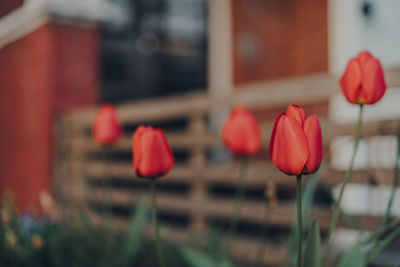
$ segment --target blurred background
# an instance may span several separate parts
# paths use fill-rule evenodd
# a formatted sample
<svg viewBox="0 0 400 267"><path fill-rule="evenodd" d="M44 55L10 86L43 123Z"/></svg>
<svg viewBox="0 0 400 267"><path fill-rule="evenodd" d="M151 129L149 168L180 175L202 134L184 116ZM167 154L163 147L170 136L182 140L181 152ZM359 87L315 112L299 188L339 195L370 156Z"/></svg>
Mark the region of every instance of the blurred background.
<svg viewBox="0 0 400 267"><path fill-rule="evenodd" d="M362 50L367 49L380 59L385 69L388 92L376 106L366 108L362 139L351 184L345 194L342 209L358 218L362 232L376 229L385 210L393 177L392 171L396 158L397 122L400 118L400 15L400 0L78 0L0 0L0 192L13 200L19 211L38 209L40 200L46 194L52 195L65 212L80 206L85 208L93 221L102 224L100 212L105 200L101 187L103 179L111 180L113 185L112 200L113 219L120 229L126 228L133 204L149 188L146 182L135 178L131 164L131 135L139 124L151 124L164 129L173 149L176 165L168 176L159 181L159 202L161 222L166 227L171 238L185 243L212 225L224 230L231 215L238 176L238 161L224 148L219 135L221 125L234 105L243 104L255 112L262 125L264 148L250 163L245 205L242 210L235 256L242 262L254 256L260 233L264 226L268 226L263 262L268 266L281 266L288 256L285 246L292 222L295 191L295 181L275 170L267 152L267 144L274 119L291 103L302 105L307 113L320 115L323 129L325 161L318 178L319 183L315 190L313 216L317 218L324 233L329 226L332 204L350 157L358 109L347 103L339 92L338 80L348 60ZM115 103L124 131L124 138L110 149L111 158L104 159L102 149L91 139L91 126L98 107L103 102ZM343 220L340 225L343 231L335 237L334 251L344 251L354 239L357 232ZM381 258L381 266L400 260L394 243ZM396 216L400 215L399 197L397 193L393 209Z"/></svg>

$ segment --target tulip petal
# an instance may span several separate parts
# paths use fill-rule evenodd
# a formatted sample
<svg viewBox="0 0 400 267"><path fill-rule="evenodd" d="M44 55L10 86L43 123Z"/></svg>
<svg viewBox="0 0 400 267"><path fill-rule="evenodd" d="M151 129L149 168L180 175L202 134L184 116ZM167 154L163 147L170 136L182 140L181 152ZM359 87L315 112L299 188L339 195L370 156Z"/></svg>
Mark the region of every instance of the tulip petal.
<svg viewBox="0 0 400 267"><path fill-rule="evenodd" d="M365 104L373 104L380 100L383 96L386 90L386 83L384 77L383 69L381 65L380 61L374 58L370 58L369 60L365 60L362 66L362 95L365 100Z"/></svg>
<svg viewBox="0 0 400 267"><path fill-rule="evenodd" d="M96 115L92 128L93 132L93 136L96 142L101 145L107 145L112 144L118 141L122 134L122 129L119 120L118 120L115 108L110 104L103 104Z"/></svg>
<svg viewBox="0 0 400 267"><path fill-rule="evenodd" d="M141 159L142 157L142 150L139 144L141 143L140 141L144 133L148 127L144 126L139 126L135 132L132 139L133 153L133 160L134 168L135 172L137 172L139 168Z"/></svg>
<svg viewBox="0 0 400 267"><path fill-rule="evenodd" d="M160 129L154 129L151 127L140 126L133 136L134 170L139 177L156 178L167 173L172 168L174 161L172 153L164 134Z"/></svg>
<svg viewBox="0 0 400 267"><path fill-rule="evenodd" d="M291 104L293 105L289 105L286 111L286 115L295 119L299 122L302 127L304 123L304 121L306 118L305 112L304 111L300 106Z"/></svg>
<svg viewBox="0 0 400 267"><path fill-rule="evenodd" d="M155 174L159 172L160 166L159 162L158 155L153 152L159 147L155 143L155 137L153 131L145 131L142 136L140 140L139 147L140 145L141 155L140 162L137 168L137 172L139 176L144 177L151 177L155 176Z"/></svg>
<svg viewBox="0 0 400 267"><path fill-rule="evenodd" d="M311 115L305 120L304 127L304 132L307 140L309 151L309 155L306 164L307 169L310 174L318 170L322 160L322 136L320 123L318 117L315 115Z"/></svg>
<svg viewBox="0 0 400 267"><path fill-rule="evenodd" d="M359 62L360 66L364 66L367 62L374 58L371 53L365 50L363 51L361 51L358 55L356 59Z"/></svg>
<svg viewBox="0 0 400 267"><path fill-rule="evenodd" d="M158 148L158 152L156 152L158 156L161 160L161 173L166 173L172 168L174 163L174 159L173 154L169 145L167 141L167 139L163 131L159 129L156 129L156 143L159 144Z"/></svg>
<svg viewBox="0 0 400 267"><path fill-rule="evenodd" d="M351 103L358 103L359 97L360 97L361 89L362 74L361 69L359 63L356 59L351 59L348 64L344 73L340 80L340 85L342 89L342 91L347 100Z"/></svg>
<svg viewBox="0 0 400 267"><path fill-rule="evenodd" d="M269 151L271 159L272 159L272 156L274 147L274 143L276 134L276 130L279 123L282 118L282 116L285 116L285 113L281 113L275 121L274 124L272 132L271 131L271 136L269 144Z"/></svg>
<svg viewBox="0 0 400 267"><path fill-rule="evenodd" d="M276 126L274 137L272 152L272 160L278 169L289 175L299 175L301 174L307 160L309 152L306 138L303 129L296 119L285 115L283 115L279 120Z"/></svg>
<svg viewBox="0 0 400 267"><path fill-rule="evenodd" d="M261 146L261 133L259 125L257 120L252 112L241 106L237 106L234 110L224 125L222 129L222 137L227 147L233 152L238 154L251 155L256 154L260 150Z"/></svg>

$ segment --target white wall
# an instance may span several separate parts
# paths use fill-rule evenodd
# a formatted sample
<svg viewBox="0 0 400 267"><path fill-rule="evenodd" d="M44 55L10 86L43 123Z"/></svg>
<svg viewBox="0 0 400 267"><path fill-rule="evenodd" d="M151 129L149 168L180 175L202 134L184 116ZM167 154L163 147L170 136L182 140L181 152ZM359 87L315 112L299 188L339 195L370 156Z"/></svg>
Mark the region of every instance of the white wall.
<svg viewBox="0 0 400 267"><path fill-rule="evenodd" d="M370 122L374 121L393 120L400 119L400 87L389 87L383 97L380 101L373 105L366 105L364 108L363 121L367 121ZM337 124L342 124L357 123L359 111L359 105L350 104L345 98L338 88L338 92L330 98L329 107L329 119L333 122ZM399 54L400 52L400 45L399 47Z"/></svg>
<svg viewBox="0 0 400 267"><path fill-rule="evenodd" d="M337 75L342 73L349 58L354 57L360 50L367 49L380 59L385 67L393 67L400 66L400 0L368 0L372 6L372 17L366 18L362 12L362 5L365 0L329 0L329 27L329 68L331 73Z"/></svg>
<svg viewBox="0 0 400 267"><path fill-rule="evenodd" d="M360 170L373 168L390 170L394 168L397 151L397 137L393 135L384 135L386 136L365 137L361 139L355 159L355 168ZM382 215L385 211L391 188L390 186L372 186L365 184L349 184L346 188L342 202L342 208L350 214L369 214ZM363 121L376 121L395 120L400 119L400 107L399 103L400 95L400 88L389 88L382 99L377 104L365 106ZM331 97L329 107L330 105L329 117L331 121L338 125L351 123L355 124L357 120L359 109L358 105L349 104L340 92ZM348 166L354 144L353 140L353 136L342 136L334 139L331 143L331 167L338 170L346 170ZM393 215L400 216L400 205L393 205ZM338 183L333 191L334 195L338 197L340 185ZM400 199L400 192L399 188L396 194L395 203L399 203Z"/></svg>

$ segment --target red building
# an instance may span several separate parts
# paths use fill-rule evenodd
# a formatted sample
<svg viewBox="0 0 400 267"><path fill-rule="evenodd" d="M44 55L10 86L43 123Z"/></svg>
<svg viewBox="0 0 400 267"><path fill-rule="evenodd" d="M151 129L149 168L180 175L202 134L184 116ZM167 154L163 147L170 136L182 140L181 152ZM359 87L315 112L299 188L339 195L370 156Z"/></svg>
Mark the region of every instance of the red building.
<svg viewBox="0 0 400 267"><path fill-rule="evenodd" d="M99 45L97 24L92 22L73 23L63 22L52 19L46 11L40 7L36 9L28 5L21 0L7 0L0 3L0 34L0 124L2 125L0 133L0 192L11 191L15 197L16 205L20 210L25 210L30 203L36 203L41 192L51 191L52 162L53 124L58 112L75 107L95 104L98 96L99 87L98 70L98 49Z"/></svg>

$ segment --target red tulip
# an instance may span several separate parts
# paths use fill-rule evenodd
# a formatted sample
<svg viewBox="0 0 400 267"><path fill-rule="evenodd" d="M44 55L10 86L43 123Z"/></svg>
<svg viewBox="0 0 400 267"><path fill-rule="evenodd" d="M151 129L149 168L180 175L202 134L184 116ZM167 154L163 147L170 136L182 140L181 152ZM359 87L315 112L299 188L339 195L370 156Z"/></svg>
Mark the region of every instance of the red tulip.
<svg viewBox="0 0 400 267"><path fill-rule="evenodd" d="M174 159L166 138L162 130L160 129L154 129L150 126L140 126L133 135L132 141L133 149L133 166L136 173L139 177L152 178L157 178L167 173L172 167L174 163Z"/></svg>
<svg viewBox="0 0 400 267"><path fill-rule="evenodd" d="M237 154L246 155L254 155L260 150L261 146L261 140L260 127L253 113L244 107L242 106L237 106L232 112L230 116L224 125L222 131L222 135L224 142L229 149L233 152Z"/></svg>
<svg viewBox="0 0 400 267"><path fill-rule="evenodd" d="M121 125L117 117L116 111L114 107L110 104L104 104L99 110L94 121L93 128L93 136L96 142L101 145L108 145L112 144L116 142L121 138L122 132Z"/></svg>
<svg viewBox="0 0 400 267"><path fill-rule="evenodd" d="M369 52L363 50L357 57L350 60L344 73L340 80L340 84L343 93L349 102L355 104L374 104L382 98L386 90L386 84L382 67L380 61L372 56Z"/></svg>
<svg viewBox="0 0 400 267"><path fill-rule="evenodd" d="M306 118L305 113L301 107L294 105L290 105L285 112L280 115L275 122L271 137L269 148L272 160L276 167L283 172L290 175L310 174L318 170L322 160L322 140L321 129L318 117L316 115L312 115Z"/></svg>

